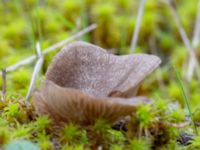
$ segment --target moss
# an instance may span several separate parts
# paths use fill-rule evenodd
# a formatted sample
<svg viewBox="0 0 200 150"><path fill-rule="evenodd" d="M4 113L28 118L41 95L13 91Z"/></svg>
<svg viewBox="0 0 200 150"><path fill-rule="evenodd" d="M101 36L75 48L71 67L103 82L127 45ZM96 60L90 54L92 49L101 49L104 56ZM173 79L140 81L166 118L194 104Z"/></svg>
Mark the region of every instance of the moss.
<svg viewBox="0 0 200 150"><path fill-rule="evenodd" d="M150 146L149 141L146 139L132 139L130 142L130 149L139 150L150 150L151 149Z"/></svg>
<svg viewBox="0 0 200 150"><path fill-rule="evenodd" d="M49 6L50 6L54 8L61 8L58 6L63 4L61 3L63 2L59 3L53 0L47 0L45 1L48 7Z"/></svg>
<svg viewBox="0 0 200 150"><path fill-rule="evenodd" d="M48 22L48 18L47 16L49 15L48 10L47 8L41 7L37 7L37 9L35 9L31 10L30 14L31 18L30 17L31 23L30 22L32 33L34 35L32 35L34 38L34 40L41 40L43 36L47 35L45 34L45 30L46 24Z"/></svg>
<svg viewBox="0 0 200 150"><path fill-rule="evenodd" d="M29 126L23 125L18 125L12 132L11 138L14 139L28 139L32 136L30 130L31 132L31 128L27 127Z"/></svg>
<svg viewBox="0 0 200 150"><path fill-rule="evenodd" d="M169 116L169 121L173 123L184 122L186 115L183 109L179 108L178 108L174 110L169 114L168 118Z"/></svg>
<svg viewBox="0 0 200 150"><path fill-rule="evenodd" d="M191 149L192 150L199 149L200 148L200 144L199 140L200 142L200 137L198 136L194 138L194 139L188 147L188 150Z"/></svg>
<svg viewBox="0 0 200 150"><path fill-rule="evenodd" d="M165 116L168 109L168 104L166 100L164 99L158 98L155 100L156 114L161 116Z"/></svg>
<svg viewBox="0 0 200 150"><path fill-rule="evenodd" d="M2 59L4 57L8 56L10 53L11 55L12 49L8 41L4 39L0 39L0 59Z"/></svg>
<svg viewBox="0 0 200 150"><path fill-rule="evenodd" d="M187 149L183 146L179 144L175 141L172 140L168 143L170 144L168 144L163 147L159 149L162 150L167 150L171 149L176 150L183 150Z"/></svg>
<svg viewBox="0 0 200 150"><path fill-rule="evenodd" d="M76 24L77 19L81 17L82 13L81 15L83 8L84 7L80 7L83 5L83 1L78 0L74 0L72 1L64 1L63 5L62 12L66 19L74 24Z"/></svg>
<svg viewBox="0 0 200 150"><path fill-rule="evenodd" d="M192 93L197 91L200 90L200 87L198 85L198 81L196 79L192 79L190 83L190 90Z"/></svg>
<svg viewBox="0 0 200 150"><path fill-rule="evenodd" d="M103 4L99 6L98 5L93 8L93 13L97 18L99 22L103 22L108 21L112 18L113 18L113 16L116 12L116 8L110 3L105 3L107 4Z"/></svg>
<svg viewBox="0 0 200 150"><path fill-rule="evenodd" d="M1 61L5 63L0 63L0 67L3 68L5 68L16 63L22 59L24 58L25 54L23 53L16 53L16 55L13 51L11 54L13 55L9 55L7 56L2 58Z"/></svg>
<svg viewBox="0 0 200 150"><path fill-rule="evenodd" d="M37 138L38 142L38 146L39 146L41 150L54 150L54 146L52 142L50 140L49 136L45 135L47 134L41 133L38 135L38 140Z"/></svg>
<svg viewBox="0 0 200 150"><path fill-rule="evenodd" d="M78 126L74 124L70 123L71 124L66 125L61 132L61 137L60 139L63 144L71 145L82 144L87 144L88 141L86 131L82 130L80 130Z"/></svg>
<svg viewBox="0 0 200 150"><path fill-rule="evenodd" d="M200 93L199 92L195 92L190 95L191 105L190 103L191 107L191 108L195 109L200 106L199 105Z"/></svg>
<svg viewBox="0 0 200 150"><path fill-rule="evenodd" d="M67 146L67 145L63 147L62 150L89 150L83 147L85 146L80 145L72 146Z"/></svg>
<svg viewBox="0 0 200 150"><path fill-rule="evenodd" d="M114 15L116 11L116 8L110 3L104 3L106 4L98 5L97 5L94 7L92 9L93 20L97 22L99 26L98 27L94 34L94 37L96 41L99 45L103 47L110 48L117 47L117 43L119 42L120 32L119 33L119 28L115 22Z"/></svg>
<svg viewBox="0 0 200 150"><path fill-rule="evenodd" d="M113 144L113 146L112 144L110 150L123 150L124 149L122 145Z"/></svg>
<svg viewBox="0 0 200 150"><path fill-rule="evenodd" d="M174 51L174 53L172 53L171 60L172 63L175 67L180 68L184 65L184 63L186 60L188 53L186 48L182 47L177 47Z"/></svg>
<svg viewBox="0 0 200 150"><path fill-rule="evenodd" d="M26 69L20 68L22 69L17 70L19 71L13 72L11 76L8 76L8 85L7 89L8 87L12 92L16 92L17 93L25 96L27 92L27 87L28 89L31 78L31 74L32 74L31 70L27 69Z"/></svg>
<svg viewBox="0 0 200 150"><path fill-rule="evenodd" d="M33 7L37 5L37 1L35 0L23 0L23 3L21 4L25 4L24 3L30 7Z"/></svg>
<svg viewBox="0 0 200 150"><path fill-rule="evenodd" d="M136 114L137 118L140 123L140 127L142 128L146 128L149 127L154 119L154 116L152 112L151 111L151 107L147 105L148 106L141 106L138 110Z"/></svg>
<svg viewBox="0 0 200 150"><path fill-rule="evenodd" d="M199 123L200 121L200 109L198 108L197 108L193 115L193 118L196 123Z"/></svg>
<svg viewBox="0 0 200 150"><path fill-rule="evenodd" d="M172 37L171 36L169 33L162 33L164 32L158 34L159 43L158 43L161 48L162 46L162 51L167 54L169 55L175 47L176 43L175 39Z"/></svg>
<svg viewBox="0 0 200 150"><path fill-rule="evenodd" d="M36 120L34 124L35 128L34 126L34 130L35 130L40 133L46 131L44 130L48 129L49 126L50 128L51 123L51 119L47 116L41 116L37 118L36 119Z"/></svg>
<svg viewBox="0 0 200 150"><path fill-rule="evenodd" d="M10 138L10 133L6 127L2 127L1 125L0 130L0 145L4 145L7 144Z"/></svg>
<svg viewBox="0 0 200 150"><path fill-rule="evenodd" d="M196 18L196 14L197 10L198 2L197 0L194 0L193 3L190 3L187 1L182 2L182 3L181 7L178 8L178 12L181 17L181 20L186 31L190 38L191 37L193 36L193 31L192 29L194 25L194 22L188 21L189 20L185 18L190 18L191 20L195 20ZM186 8L189 11L185 11Z"/></svg>
<svg viewBox="0 0 200 150"><path fill-rule="evenodd" d="M177 83L173 82L171 82L168 87L168 92L169 96L172 100L177 101L183 106L184 105L184 101L182 97L182 94Z"/></svg>
<svg viewBox="0 0 200 150"><path fill-rule="evenodd" d="M8 108L7 106L4 111L5 111L5 115L9 117L18 117L19 115L19 110L18 112L19 108L19 105L20 107L19 103L15 103L17 104L10 104Z"/></svg>
<svg viewBox="0 0 200 150"><path fill-rule="evenodd" d="M135 21L130 19L130 17L124 16L122 15L117 18L116 19L116 24L120 25L119 26L120 34L120 39L124 39L122 40L120 40L120 47L121 47L118 51L119 55L120 53L121 55L130 53L130 51L129 47L126 46L129 45L130 45L132 38L132 34L134 30L135 22Z"/></svg>
<svg viewBox="0 0 200 150"><path fill-rule="evenodd" d="M23 46L23 44L24 46L26 41L27 35L26 24L25 20L21 19L16 19L18 20L14 20L11 22L6 26L6 30L4 30L3 35L4 38L8 40L10 45L15 48L18 48ZM17 25L17 29L16 27Z"/></svg>
<svg viewBox="0 0 200 150"><path fill-rule="evenodd" d="M120 9L122 11L129 11L131 7L132 6L133 6L130 0L116 0L116 2L115 2L118 7L118 9Z"/></svg>
<svg viewBox="0 0 200 150"><path fill-rule="evenodd" d="M52 20L47 24L46 28L46 32L49 34L50 33L55 33L53 34L58 33L62 26L61 25L57 20Z"/></svg>
<svg viewBox="0 0 200 150"><path fill-rule="evenodd" d="M141 25L141 29L140 40L143 36L143 38L148 37L154 34L154 33L156 29L156 24L157 20L154 19L157 18L158 18L156 13L152 14L154 13L151 14L147 12L144 14L143 20ZM148 24L148 28L146 27Z"/></svg>

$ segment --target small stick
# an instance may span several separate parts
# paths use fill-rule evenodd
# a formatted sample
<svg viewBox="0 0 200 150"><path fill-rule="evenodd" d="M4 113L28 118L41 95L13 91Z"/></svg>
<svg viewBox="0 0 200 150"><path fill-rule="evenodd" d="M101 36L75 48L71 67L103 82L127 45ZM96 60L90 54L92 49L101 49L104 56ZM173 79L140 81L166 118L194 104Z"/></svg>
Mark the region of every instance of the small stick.
<svg viewBox="0 0 200 150"><path fill-rule="evenodd" d="M174 123L172 123L166 122L166 125L170 127L181 128L185 128L185 127L190 125L190 122Z"/></svg>
<svg viewBox="0 0 200 150"><path fill-rule="evenodd" d="M131 53L135 53L134 52L137 42L140 29L142 17L143 16L144 8L146 0L141 0L140 5L138 11L138 13L136 23L135 31L133 33L131 44Z"/></svg>
<svg viewBox="0 0 200 150"><path fill-rule="evenodd" d="M198 2L198 6L196 19L195 24L193 35L192 44L193 48L196 49L198 45L199 41L200 33L200 0ZM187 77L189 81L191 81L195 67L195 63L194 59L193 59L190 57L188 68Z"/></svg>
<svg viewBox="0 0 200 150"><path fill-rule="evenodd" d="M168 0L168 3L173 16L178 29L181 37L188 51L191 58L194 61L195 65L198 78L200 79L200 69L197 58L196 59L196 55L193 48L190 43L190 41L181 23L180 18L177 12L173 2L175 1L171 0Z"/></svg>
<svg viewBox="0 0 200 150"><path fill-rule="evenodd" d="M193 47L197 48L196 47L198 46L200 33L200 0L198 2L197 14L195 24L193 35L192 43Z"/></svg>
<svg viewBox="0 0 200 150"><path fill-rule="evenodd" d="M38 57L38 61L36 63L33 73L30 84L29 88L26 98L27 102L28 101L30 100L31 94L35 87L37 77L42 66L43 62L43 54L42 54L39 42L37 42L36 45L36 50Z"/></svg>
<svg viewBox="0 0 200 150"><path fill-rule="evenodd" d="M6 101L5 100L6 90L6 70L4 69L2 69L2 102Z"/></svg>
<svg viewBox="0 0 200 150"><path fill-rule="evenodd" d="M58 48L63 46L68 43L76 39L93 30L98 26L95 24L93 24L89 26L78 32L66 39L53 45L49 47L44 50L43 55L44 55L52 51L54 51ZM7 67L6 71L9 72L11 72L25 65L27 65L33 62L37 57L38 56L34 55L32 56L31 56L15 64L8 67Z"/></svg>

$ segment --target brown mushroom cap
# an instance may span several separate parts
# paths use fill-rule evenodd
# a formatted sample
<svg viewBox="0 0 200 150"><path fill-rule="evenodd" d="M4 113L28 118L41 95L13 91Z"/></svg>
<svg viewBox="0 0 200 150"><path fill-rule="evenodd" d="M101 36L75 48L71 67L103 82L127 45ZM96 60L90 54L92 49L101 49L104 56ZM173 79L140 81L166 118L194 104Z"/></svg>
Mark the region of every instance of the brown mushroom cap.
<svg viewBox="0 0 200 150"><path fill-rule="evenodd" d="M70 88L64 88L59 86L55 84L51 81L43 81L41 87L39 91L34 92L33 97L33 102L36 107L36 111L40 114L46 114L50 116L57 122L73 122L78 123L84 125L93 124L97 118L105 118L108 122L113 123L125 116L129 115L134 112L137 106L143 103L147 103L149 102L147 98L141 97L130 98L126 99L122 98L98 98L90 96L85 94L79 90L74 89Z"/></svg>
<svg viewBox="0 0 200 150"><path fill-rule="evenodd" d="M75 42L68 45L59 52L55 57L53 61L49 67L46 74L46 79L50 80L59 85L63 87L68 87L78 89L90 95L98 97L107 97L111 93L117 91L121 92L124 97L131 97L135 95L135 90L141 81L143 81L151 72L157 68L161 61L157 56L144 54L135 54L119 56L109 54L103 49L94 45L88 43L82 42Z"/></svg>
<svg viewBox="0 0 200 150"><path fill-rule="evenodd" d="M48 114L58 122L68 122L72 121L83 125L94 123L97 118L103 118L112 123L113 123L123 117L129 115L134 112L137 106L148 102L148 98L141 97L129 98L134 96L135 90L138 86L151 72L157 68L161 61L158 57L152 55L140 54L136 54L120 56L109 54L102 48L83 42L75 42L68 45L58 53L49 67L46 74L46 81L43 82L39 91L34 92L33 97L33 102L36 109L39 114Z"/></svg>

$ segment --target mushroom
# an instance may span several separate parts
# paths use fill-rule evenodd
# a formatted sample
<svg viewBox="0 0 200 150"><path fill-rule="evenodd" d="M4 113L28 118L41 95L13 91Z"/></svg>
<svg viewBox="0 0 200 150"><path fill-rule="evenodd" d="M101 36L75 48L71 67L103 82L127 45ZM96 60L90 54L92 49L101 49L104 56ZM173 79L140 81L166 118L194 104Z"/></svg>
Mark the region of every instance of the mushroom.
<svg viewBox="0 0 200 150"><path fill-rule="evenodd" d="M142 54L134 54L119 56L107 53L106 50L91 44L83 42L74 42L63 48L55 57L49 67L46 74L46 80L41 83L41 88L33 93L33 103L38 114L46 114L53 118L57 123L62 122L73 122L85 125L93 124L97 118L103 118L112 124L124 117L133 113L139 105L150 103L148 99L144 97L136 97L135 95L139 85L151 72L157 68L161 61L157 56Z"/></svg>

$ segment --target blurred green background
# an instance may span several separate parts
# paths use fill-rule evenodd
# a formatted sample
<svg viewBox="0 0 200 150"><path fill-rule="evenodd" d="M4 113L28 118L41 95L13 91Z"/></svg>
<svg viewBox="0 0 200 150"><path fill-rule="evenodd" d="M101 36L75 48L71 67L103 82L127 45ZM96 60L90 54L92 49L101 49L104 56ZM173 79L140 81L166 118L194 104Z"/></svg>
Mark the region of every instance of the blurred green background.
<svg viewBox="0 0 200 150"><path fill-rule="evenodd" d="M130 48L132 36L135 28L138 9L141 1L135 0L48 0L1 0L0 5L0 68L5 68L27 57L36 53L35 50L36 41L40 41L42 50L56 43L69 37L73 34L95 22L98 26L95 30L85 35L79 39L96 44L117 54L126 54L130 53ZM189 96L192 108L196 108L200 99L200 89L199 82L195 75L190 82L184 80L187 73L186 67L188 63L189 54L181 38L169 6L164 3L165 0L147 0L145 6L140 29L138 42L135 53L152 53L159 56L162 60L162 64L159 70L154 73L149 79L147 79L140 89L139 94L162 98L168 100L177 101L184 107L184 101L177 83L175 72L171 67L172 64L178 72L180 71L185 88ZM11 73L7 74L7 96L25 96L28 88L35 63L21 68ZM198 0L176 0L176 10L179 15L184 28L190 40L192 40L197 12ZM58 50L45 56L44 64L37 85L43 76L52 58ZM196 56L200 59L200 48L198 44L196 50ZM2 81L0 79L0 86Z"/></svg>

